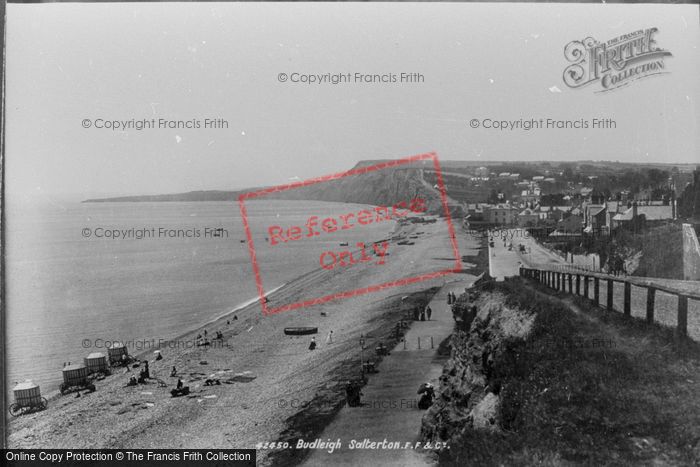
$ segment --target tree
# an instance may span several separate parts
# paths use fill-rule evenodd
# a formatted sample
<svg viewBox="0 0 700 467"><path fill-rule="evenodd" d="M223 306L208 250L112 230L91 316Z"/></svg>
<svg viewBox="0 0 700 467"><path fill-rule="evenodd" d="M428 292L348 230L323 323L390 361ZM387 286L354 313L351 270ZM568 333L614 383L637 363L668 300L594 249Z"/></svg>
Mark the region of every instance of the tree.
<svg viewBox="0 0 700 467"><path fill-rule="evenodd" d="M647 177L648 183L651 188L657 187L664 182L668 180L669 174L667 171L660 170L658 169L652 168L647 171Z"/></svg>

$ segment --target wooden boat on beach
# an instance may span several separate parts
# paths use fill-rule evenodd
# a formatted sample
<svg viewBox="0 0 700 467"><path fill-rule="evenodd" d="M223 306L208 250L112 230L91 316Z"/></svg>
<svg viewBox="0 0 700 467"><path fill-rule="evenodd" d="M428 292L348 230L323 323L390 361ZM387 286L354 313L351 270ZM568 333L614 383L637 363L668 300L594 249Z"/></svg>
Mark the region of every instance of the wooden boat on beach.
<svg viewBox="0 0 700 467"><path fill-rule="evenodd" d="M307 335L314 334L318 333L318 327L288 327L284 328L285 335Z"/></svg>

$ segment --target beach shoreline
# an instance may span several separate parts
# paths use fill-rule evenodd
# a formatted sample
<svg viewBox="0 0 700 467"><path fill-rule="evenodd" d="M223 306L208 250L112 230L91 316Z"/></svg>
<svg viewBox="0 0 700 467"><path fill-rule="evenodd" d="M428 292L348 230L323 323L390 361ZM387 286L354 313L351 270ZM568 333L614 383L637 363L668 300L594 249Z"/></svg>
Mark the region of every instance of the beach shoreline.
<svg viewBox="0 0 700 467"><path fill-rule="evenodd" d="M71 204L57 209L54 205L32 204L20 212L14 204L18 220L7 232L12 254L8 258L8 324L6 372L7 384L4 395L11 402L14 384L28 379L40 386L45 396L54 394L62 381L61 368L67 362L82 362L87 353L98 352L106 354L110 342L129 342L129 353L140 354L147 350L156 350L159 342L176 341L193 330L256 303L260 299L252 273L248 244L238 242L245 237L235 203L201 202L197 203L146 203L138 206L108 205L90 206ZM227 239L198 238L180 239L110 239L82 236L81 231L87 225L93 230L100 226L150 226L223 227L230 233ZM259 259L263 268L269 263L294 265L289 268L269 268L264 278L268 294L319 267L307 253L318 246L310 244L273 252L260 245ZM348 203L272 201L256 201L258 216L255 226L259 231L271 219L285 221L303 212L333 212L346 210ZM393 222L379 229L365 232L372 239L387 238L395 226Z"/></svg>
<svg viewBox="0 0 700 467"><path fill-rule="evenodd" d="M92 447L112 448L187 447L254 447L257 443L275 441L289 428L288 420L301 410L289 401L312 401L318 390L337 378L343 365L350 367L357 358L357 339L363 334L368 337L368 348L377 343L376 329L395 324L386 308L388 302L444 284L447 276L289 312L264 317L256 300L242 308L238 307L176 338L193 341L206 328L212 338L217 330L223 333L222 345L184 349L163 349L162 361L154 361L152 349L136 354L137 358L150 360L151 375L167 383L165 388L160 388L155 379L137 387L124 387L128 377L139 369L117 369L114 374L97 383L97 391L77 398L73 394L52 399L47 410L16 418L9 423L8 445L15 448L69 448ZM445 269L451 248L445 221L432 224L411 224L401 227L392 236L392 256L385 267L360 267L345 271L323 271L323 277L308 276L287 283L268 295L272 302L282 302L347 289L349 285L362 287L421 272ZM307 338L283 336L283 327L313 324L318 327L319 350L309 352ZM169 392L177 380L166 376L174 365L192 391L189 398L171 398ZM416 236L414 245L397 246L399 238ZM337 338L332 345L326 345L322 340L331 329ZM459 240L476 252L480 246L466 237ZM203 382L211 377L223 381L221 385L205 386ZM262 452L260 462L268 462Z"/></svg>

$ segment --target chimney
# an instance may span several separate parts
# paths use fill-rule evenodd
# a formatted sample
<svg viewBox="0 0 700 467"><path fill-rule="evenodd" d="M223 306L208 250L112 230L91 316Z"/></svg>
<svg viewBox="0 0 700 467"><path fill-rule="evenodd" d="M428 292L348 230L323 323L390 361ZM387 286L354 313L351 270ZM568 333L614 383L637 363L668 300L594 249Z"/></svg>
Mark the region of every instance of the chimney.
<svg viewBox="0 0 700 467"><path fill-rule="evenodd" d="M672 191L670 198L671 198L670 201L672 213L672 219L675 220L676 218L676 200L675 191Z"/></svg>

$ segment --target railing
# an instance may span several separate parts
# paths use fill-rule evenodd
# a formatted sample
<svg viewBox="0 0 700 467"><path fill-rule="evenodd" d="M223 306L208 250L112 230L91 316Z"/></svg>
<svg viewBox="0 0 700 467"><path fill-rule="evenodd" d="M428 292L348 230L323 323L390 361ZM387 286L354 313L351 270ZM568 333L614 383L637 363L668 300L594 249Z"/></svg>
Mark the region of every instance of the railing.
<svg viewBox="0 0 700 467"><path fill-rule="evenodd" d="M700 289L690 286L695 290L686 290L657 282L652 279L626 276L615 276L587 271L573 266L552 264L526 267L521 267L520 276L541 282L555 290L562 291L589 298L590 287L592 282L593 294L592 300L597 306L601 306L600 299L600 281L606 281L607 289L607 298L605 306L608 311L613 311L614 289L614 283L622 283L624 287L623 311L625 316L630 316L632 303L631 297L632 286L646 289L646 322L654 323L656 296L656 292L660 291L678 297L676 327L678 335L687 336L688 310L688 300L700 301Z"/></svg>

